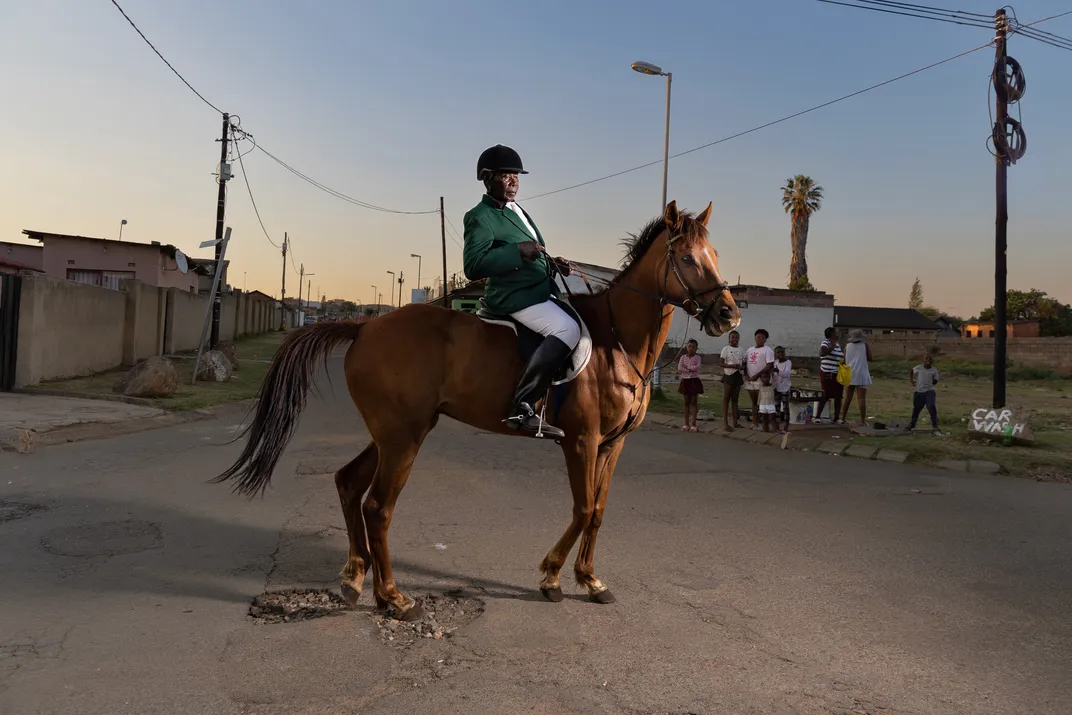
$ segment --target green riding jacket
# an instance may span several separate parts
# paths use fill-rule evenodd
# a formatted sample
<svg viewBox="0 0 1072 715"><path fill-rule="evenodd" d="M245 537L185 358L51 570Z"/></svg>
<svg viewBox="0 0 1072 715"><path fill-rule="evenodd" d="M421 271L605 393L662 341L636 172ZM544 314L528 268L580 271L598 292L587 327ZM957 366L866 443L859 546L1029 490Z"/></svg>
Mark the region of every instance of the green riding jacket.
<svg viewBox="0 0 1072 715"><path fill-rule="evenodd" d="M464 215L464 241L463 258L465 275L470 280L487 279L484 301L488 310L497 314L508 315L548 300L552 295L562 297L554 281L549 258L542 253L534 262L522 259L519 249L520 243L534 240L520 218L502 203L485 194L480 203ZM526 212L525 216L536 232L536 236L541 246L545 245L541 233L532 218Z"/></svg>

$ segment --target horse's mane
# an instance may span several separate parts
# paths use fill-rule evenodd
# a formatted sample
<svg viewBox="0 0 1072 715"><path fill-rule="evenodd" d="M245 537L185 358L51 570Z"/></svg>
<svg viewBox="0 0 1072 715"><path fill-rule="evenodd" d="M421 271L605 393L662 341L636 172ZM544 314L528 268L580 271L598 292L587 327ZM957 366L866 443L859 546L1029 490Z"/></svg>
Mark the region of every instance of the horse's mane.
<svg viewBox="0 0 1072 715"><path fill-rule="evenodd" d="M602 288L594 291L596 295L601 294L610 287L618 283L630 272L646 253L655 241L662 233L666 226L664 217L660 216L652 220L644 226L638 234L630 234L620 242L625 249L625 254L622 259L620 271L610 283ZM706 240L706 228L695 219L695 214L682 210L679 214L681 221L681 231L684 238ZM581 294L575 297L583 298L585 294Z"/></svg>

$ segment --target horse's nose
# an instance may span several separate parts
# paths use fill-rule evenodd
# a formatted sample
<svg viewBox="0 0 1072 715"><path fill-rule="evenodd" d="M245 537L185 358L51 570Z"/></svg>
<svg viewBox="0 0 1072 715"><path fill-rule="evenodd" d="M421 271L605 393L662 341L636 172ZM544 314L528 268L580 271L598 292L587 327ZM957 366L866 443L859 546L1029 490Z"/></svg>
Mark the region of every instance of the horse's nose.
<svg viewBox="0 0 1072 715"><path fill-rule="evenodd" d="M727 323L733 320L735 316L735 312L733 308L727 305L723 305L718 311L719 319Z"/></svg>

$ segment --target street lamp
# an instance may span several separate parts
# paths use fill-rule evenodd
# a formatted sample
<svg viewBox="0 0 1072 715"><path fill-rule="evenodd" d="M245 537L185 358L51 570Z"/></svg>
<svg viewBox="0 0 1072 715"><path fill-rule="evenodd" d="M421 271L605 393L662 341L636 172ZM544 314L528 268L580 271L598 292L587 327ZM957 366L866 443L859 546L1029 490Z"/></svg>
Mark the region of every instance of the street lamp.
<svg viewBox="0 0 1072 715"><path fill-rule="evenodd" d="M126 219L122 219L121 222L119 232L119 236L118 240L120 241L122 240L122 236L123 226L127 225L128 221Z"/></svg>
<svg viewBox="0 0 1072 715"><path fill-rule="evenodd" d="M667 82L666 112L664 138L664 149L662 203L660 209L660 215L665 211L667 203L667 184L670 117L671 95L672 73L664 72L659 66L646 62L638 61L631 64L633 70L646 75L666 76Z"/></svg>
<svg viewBox="0 0 1072 715"><path fill-rule="evenodd" d="M411 254L411 257L418 259L418 273L417 288L419 291L422 287L420 280L421 269L421 265L422 257L417 254Z"/></svg>
<svg viewBox="0 0 1072 715"><path fill-rule="evenodd" d="M377 302L377 287L374 285L372 286L373 290L373 299L372 304L376 304Z"/></svg>
<svg viewBox="0 0 1072 715"><path fill-rule="evenodd" d="M392 271L385 271L392 276L392 287L395 281L395 276L396 274ZM390 297L392 301L391 306L394 307L394 293L393 288L390 292Z"/></svg>

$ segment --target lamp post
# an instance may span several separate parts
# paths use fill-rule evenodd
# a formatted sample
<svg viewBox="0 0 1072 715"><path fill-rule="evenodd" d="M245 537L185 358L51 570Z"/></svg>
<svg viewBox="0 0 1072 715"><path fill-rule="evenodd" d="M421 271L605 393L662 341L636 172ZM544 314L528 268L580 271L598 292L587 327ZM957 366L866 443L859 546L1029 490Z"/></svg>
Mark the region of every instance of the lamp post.
<svg viewBox="0 0 1072 715"><path fill-rule="evenodd" d="M122 236L123 226L127 225L128 221L125 219L121 219L121 222L119 232L119 236L118 240L120 241L122 240Z"/></svg>
<svg viewBox="0 0 1072 715"><path fill-rule="evenodd" d="M666 114L664 136L664 150L662 200L660 215L665 211L667 203L667 184L670 119L672 73L663 71L659 66L646 62L638 61L631 64L633 70L646 75L665 76L667 80Z"/></svg>
<svg viewBox="0 0 1072 715"><path fill-rule="evenodd" d="M378 295L377 291L377 287L374 285L372 286L373 290L373 299L372 304L376 304L377 302L377 295Z"/></svg>
<svg viewBox="0 0 1072 715"><path fill-rule="evenodd" d="M411 254L411 258L418 258L418 271L417 288L419 291L422 287L420 280L421 268L422 257L417 254Z"/></svg>
<svg viewBox="0 0 1072 715"><path fill-rule="evenodd" d="M391 283L393 287L395 280L395 276L396 274L392 271L385 271L392 276L392 281ZM389 290L390 296L392 301L391 306L394 307L394 290Z"/></svg>

